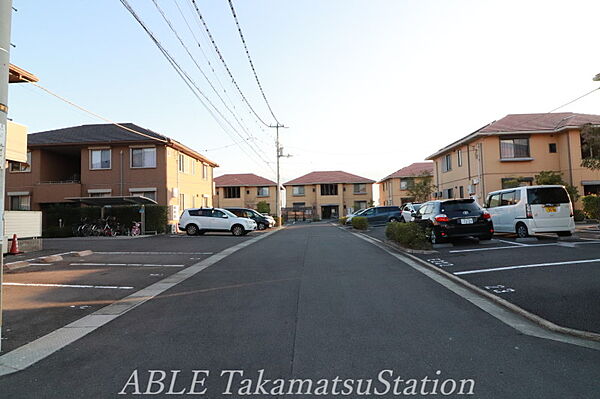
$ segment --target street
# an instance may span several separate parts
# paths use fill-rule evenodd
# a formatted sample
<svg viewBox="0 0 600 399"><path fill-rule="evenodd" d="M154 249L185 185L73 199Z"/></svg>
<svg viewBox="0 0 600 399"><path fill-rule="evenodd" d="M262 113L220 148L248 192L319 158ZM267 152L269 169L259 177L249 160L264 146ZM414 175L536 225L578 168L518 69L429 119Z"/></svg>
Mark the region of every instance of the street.
<svg viewBox="0 0 600 399"><path fill-rule="evenodd" d="M138 371L140 392L158 390L161 384L146 387L150 370L180 370L180 378L174 386L175 392L189 386L194 370L207 370L205 397L218 398L230 389L234 397L246 395L240 390L241 373L230 381L221 370L241 370L244 378L256 380L263 369L265 378L328 380L341 379L376 379L382 370L391 370L405 380L431 378L474 381L473 398L595 398L600 390L600 350L539 338L521 333L374 245L330 224L298 224L267 236L233 253L34 364L24 370L0 377L0 391L9 398L108 398L136 392L131 373ZM432 382L415 395L441 397L440 386L436 396ZM218 237L172 238L193 243ZM239 244L237 238L222 236L220 243ZM375 381L368 397L385 386ZM325 395L303 395L332 397L337 396L330 388ZM162 394L166 394L171 378L167 377ZM148 239L137 239L128 244L134 246ZM251 397L265 397L257 390ZM381 397L393 397L393 392L387 392ZM172 264L179 262L175 255Z"/></svg>

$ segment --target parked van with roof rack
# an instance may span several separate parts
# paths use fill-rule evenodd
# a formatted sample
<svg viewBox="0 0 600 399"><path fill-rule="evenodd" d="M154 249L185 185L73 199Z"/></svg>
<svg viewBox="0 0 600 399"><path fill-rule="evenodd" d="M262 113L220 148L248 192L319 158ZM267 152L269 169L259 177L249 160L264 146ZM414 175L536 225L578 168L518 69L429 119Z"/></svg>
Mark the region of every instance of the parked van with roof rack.
<svg viewBox="0 0 600 399"><path fill-rule="evenodd" d="M576 230L573 215L573 207L568 193L563 185L541 185L539 186L526 186L500 190L489 193L485 203L485 207L492 217L496 232L515 233L522 238L539 233L555 233L561 236L569 236Z"/></svg>

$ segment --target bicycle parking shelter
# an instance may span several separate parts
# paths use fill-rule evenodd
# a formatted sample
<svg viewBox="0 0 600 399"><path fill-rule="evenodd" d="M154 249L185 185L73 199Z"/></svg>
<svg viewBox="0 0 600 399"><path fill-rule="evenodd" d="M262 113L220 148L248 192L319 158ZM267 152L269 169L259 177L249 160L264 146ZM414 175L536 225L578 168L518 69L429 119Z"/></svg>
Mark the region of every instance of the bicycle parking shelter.
<svg viewBox="0 0 600 399"><path fill-rule="evenodd" d="M141 235L145 234L145 205L157 205L156 201L146 197L140 196L105 196L103 197L68 197L64 199L71 201L91 206L96 206L101 207L101 218L104 219L105 208L113 206L128 205L140 205L141 229Z"/></svg>

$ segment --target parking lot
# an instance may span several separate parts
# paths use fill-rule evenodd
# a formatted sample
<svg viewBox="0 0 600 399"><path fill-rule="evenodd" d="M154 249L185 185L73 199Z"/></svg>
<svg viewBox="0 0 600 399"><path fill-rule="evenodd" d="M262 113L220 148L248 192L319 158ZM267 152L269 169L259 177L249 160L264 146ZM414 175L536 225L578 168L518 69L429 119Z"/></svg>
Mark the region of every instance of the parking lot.
<svg viewBox="0 0 600 399"><path fill-rule="evenodd" d="M134 293L214 254L263 233L258 231L238 238L226 233L208 233L203 236L168 235L132 238L89 237L83 238L48 239L44 241L45 250L35 253L29 253L5 258L5 263L28 260L30 266L6 272L4 276L4 314L2 352L7 352L51 332L116 301ZM62 260L46 263L37 257L62 254ZM92 255L80 257L70 251L93 250Z"/></svg>
<svg viewBox="0 0 600 399"><path fill-rule="evenodd" d="M447 244L437 245L434 249L438 252L431 254L414 254L419 258L438 268L442 269L546 319L559 325L585 331L600 333L600 239L584 234L578 234L565 239L549 234L519 240L513 235L497 235L489 242L466 239ZM385 240L385 227L373 227L367 234L380 240Z"/></svg>

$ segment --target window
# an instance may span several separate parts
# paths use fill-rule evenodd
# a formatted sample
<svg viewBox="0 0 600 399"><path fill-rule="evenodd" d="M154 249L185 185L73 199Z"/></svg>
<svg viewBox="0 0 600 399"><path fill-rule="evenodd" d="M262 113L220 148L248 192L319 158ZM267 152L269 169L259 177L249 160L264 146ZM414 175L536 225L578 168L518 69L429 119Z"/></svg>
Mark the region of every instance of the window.
<svg viewBox="0 0 600 399"><path fill-rule="evenodd" d="M446 154L448 155L445 155L442 167L443 172L446 172L452 170L452 161L451 154Z"/></svg>
<svg viewBox="0 0 600 399"><path fill-rule="evenodd" d="M465 187L461 186L459 188L459 197L462 198L464 197L464 188Z"/></svg>
<svg viewBox="0 0 600 399"><path fill-rule="evenodd" d="M457 150L457 163L458 167L461 167L463 164L462 154L462 150L458 149L460 150Z"/></svg>
<svg viewBox="0 0 600 399"><path fill-rule="evenodd" d="M257 196L260 197L268 197L269 195L269 187L258 187L257 190Z"/></svg>
<svg viewBox="0 0 600 399"><path fill-rule="evenodd" d="M400 189L403 190L408 190L413 188L414 186L414 179L410 178L402 178L400 182Z"/></svg>
<svg viewBox="0 0 600 399"><path fill-rule="evenodd" d="M498 193L496 194L490 195L487 200L486 206L487 208L491 208L495 207L500 206L500 193Z"/></svg>
<svg viewBox="0 0 600 399"><path fill-rule="evenodd" d="M556 143L549 143L549 153L555 153L557 152L557 148Z"/></svg>
<svg viewBox="0 0 600 399"><path fill-rule="evenodd" d="M208 198L206 197L202 197L202 205L203 207L207 207L208 205Z"/></svg>
<svg viewBox="0 0 600 399"><path fill-rule="evenodd" d="M90 192L92 193L88 193L89 197L107 197L111 196L111 192Z"/></svg>
<svg viewBox="0 0 600 399"><path fill-rule="evenodd" d="M202 166L202 176L204 180L207 180L208 178L208 165L204 164Z"/></svg>
<svg viewBox="0 0 600 399"><path fill-rule="evenodd" d="M219 210L213 210L212 215L212 217L219 218L223 218L227 215L225 213Z"/></svg>
<svg viewBox="0 0 600 399"><path fill-rule="evenodd" d="M367 190L366 189L366 184L361 183L359 184L354 184L354 194L365 194Z"/></svg>
<svg viewBox="0 0 600 399"><path fill-rule="evenodd" d="M150 148L131 148L131 168L151 168L156 167L156 150L155 146Z"/></svg>
<svg viewBox="0 0 600 399"><path fill-rule="evenodd" d="M354 210L365 209L367 206L367 201L355 201L354 204Z"/></svg>
<svg viewBox="0 0 600 399"><path fill-rule="evenodd" d="M305 207L305 202L294 202L293 204L293 208L296 209L300 208Z"/></svg>
<svg viewBox="0 0 600 399"><path fill-rule="evenodd" d="M131 192L132 197L133 196L136 196L145 197L153 200L156 201L156 191L137 191L135 192Z"/></svg>
<svg viewBox="0 0 600 399"><path fill-rule="evenodd" d="M240 188L239 186L237 187L225 187L224 190L224 194L225 198L240 198Z"/></svg>
<svg viewBox="0 0 600 399"><path fill-rule="evenodd" d="M503 206L514 205L518 202L519 198L519 193L514 191L509 191L511 192L505 192L501 194L500 206Z"/></svg>
<svg viewBox="0 0 600 399"><path fill-rule="evenodd" d="M560 187L543 187L539 188L531 188L527 189L527 195L529 205L561 204L570 202L569 196L567 192L564 188Z"/></svg>
<svg viewBox="0 0 600 399"><path fill-rule="evenodd" d="M303 186L293 186L292 192L293 196L304 196L305 194L305 187Z"/></svg>
<svg viewBox="0 0 600 399"><path fill-rule="evenodd" d="M179 155L178 153L178 168L179 172L185 173L185 155L180 153Z"/></svg>
<svg viewBox="0 0 600 399"><path fill-rule="evenodd" d="M179 199L180 207L181 209L185 209L185 196L183 193L179 195Z"/></svg>
<svg viewBox="0 0 600 399"><path fill-rule="evenodd" d="M10 171L13 172L31 172L31 152L27 152L27 162L25 163L10 161Z"/></svg>
<svg viewBox="0 0 600 399"><path fill-rule="evenodd" d="M92 170L103 169L111 169L111 149L99 149L97 150L90 150L90 167Z"/></svg>
<svg viewBox="0 0 600 399"><path fill-rule="evenodd" d="M448 188L450 189L443 190L443 198L447 199L452 198L454 198L453 188Z"/></svg>
<svg viewBox="0 0 600 399"><path fill-rule="evenodd" d="M509 138L507 139L500 139L500 155L501 159L530 158L529 143L529 138Z"/></svg>
<svg viewBox="0 0 600 399"><path fill-rule="evenodd" d="M31 210L30 201L31 197L28 195L16 195L14 196L10 196L10 210L21 211L27 211Z"/></svg>
<svg viewBox="0 0 600 399"><path fill-rule="evenodd" d="M336 184L321 184L321 195L325 196L329 196L338 195L338 185Z"/></svg>
<svg viewBox="0 0 600 399"><path fill-rule="evenodd" d="M533 183L533 178L531 177L510 177L508 178L503 178L501 179L502 187L503 189L507 189L522 186L531 186Z"/></svg>

